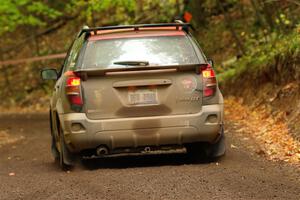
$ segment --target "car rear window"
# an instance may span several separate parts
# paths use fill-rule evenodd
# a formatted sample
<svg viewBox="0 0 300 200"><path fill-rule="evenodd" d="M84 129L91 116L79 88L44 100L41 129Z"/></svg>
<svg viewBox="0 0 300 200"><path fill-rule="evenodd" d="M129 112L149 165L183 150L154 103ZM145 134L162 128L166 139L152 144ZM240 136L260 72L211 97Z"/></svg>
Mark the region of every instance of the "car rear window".
<svg viewBox="0 0 300 200"><path fill-rule="evenodd" d="M199 58L196 54L190 40L185 36L179 35L181 36L156 36L132 38L104 39L106 40L92 40L88 42L82 64L82 68L124 68L124 65L114 64L115 62L126 61L148 61L150 66L159 65L175 65L196 64L204 62L203 58Z"/></svg>

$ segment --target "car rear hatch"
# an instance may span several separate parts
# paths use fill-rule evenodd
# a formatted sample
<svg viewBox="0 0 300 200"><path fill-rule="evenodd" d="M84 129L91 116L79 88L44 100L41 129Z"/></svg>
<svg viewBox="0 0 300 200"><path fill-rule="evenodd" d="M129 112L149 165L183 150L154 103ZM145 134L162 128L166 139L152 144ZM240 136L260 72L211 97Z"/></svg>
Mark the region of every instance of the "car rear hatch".
<svg viewBox="0 0 300 200"><path fill-rule="evenodd" d="M201 111L203 90L203 82L202 75L199 71L205 60L198 52L188 35L183 31L175 27L174 30L168 30L126 31L114 33L95 34L88 39L87 47L84 52L83 60L76 71L80 75L83 80L81 84L84 104L84 111L89 119L107 119L136 117L161 116L191 114L196 113Z"/></svg>
<svg viewBox="0 0 300 200"><path fill-rule="evenodd" d="M144 69L132 69L124 71L110 71L86 70L76 71L85 79L82 83L84 104L84 109L89 119L108 119L115 118L138 117L176 115L197 113L201 111L202 103L202 82L201 76L195 73L196 66L190 65L188 66L165 67L161 68L157 67Z"/></svg>

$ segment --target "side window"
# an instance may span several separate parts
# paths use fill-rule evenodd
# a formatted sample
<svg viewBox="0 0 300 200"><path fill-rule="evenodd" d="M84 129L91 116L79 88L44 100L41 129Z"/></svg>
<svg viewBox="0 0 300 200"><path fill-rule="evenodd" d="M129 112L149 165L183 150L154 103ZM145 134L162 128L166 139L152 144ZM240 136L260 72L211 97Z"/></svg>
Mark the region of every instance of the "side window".
<svg viewBox="0 0 300 200"><path fill-rule="evenodd" d="M72 70L76 67L76 63L82 47L84 43L85 39L85 35L84 33L81 37L74 41L74 42L66 60L64 64L64 67L63 72L70 70Z"/></svg>

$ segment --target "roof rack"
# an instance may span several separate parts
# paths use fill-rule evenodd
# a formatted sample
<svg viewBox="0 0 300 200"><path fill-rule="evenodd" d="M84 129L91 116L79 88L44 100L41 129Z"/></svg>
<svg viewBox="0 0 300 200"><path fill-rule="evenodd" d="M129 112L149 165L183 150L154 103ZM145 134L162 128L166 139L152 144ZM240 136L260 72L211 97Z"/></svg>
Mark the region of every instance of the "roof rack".
<svg viewBox="0 0 300 200"><path fill-rule="evenodd" d="M78 35L79 38L83 33L89 33L94 32L95 35L97 35L97 31L105 30L109 30L126 29L133 29L136 31L140 29L140 28L144 28L161 27L175 27L177 31L178 29L179 31L179 27L182 27L182 30L186 32L189 32L189 28L192 28L190 29L194 30L193 26L191 24L187 23L180 23L176 22L178 23L165 23L151 24L147 24L129 25L123 25L113 26L99 27L89 28L86 26L84 26Z"/></svg>

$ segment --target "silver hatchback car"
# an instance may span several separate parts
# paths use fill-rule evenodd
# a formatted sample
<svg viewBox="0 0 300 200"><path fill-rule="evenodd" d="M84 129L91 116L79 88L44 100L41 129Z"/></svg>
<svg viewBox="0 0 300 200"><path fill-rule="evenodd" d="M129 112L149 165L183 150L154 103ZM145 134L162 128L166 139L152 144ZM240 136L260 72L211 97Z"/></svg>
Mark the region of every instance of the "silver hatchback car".
<svg viewBox="0 0 300 200"><path fill-rule="evenodd" d="M42 71L43 79L56 81L50 104L50 118L53 154L63 168L73 165L75 157L106 157L125 154L132 154L149 153L158 151L162 152L182 148L194 156L205 154L210 157L219 157L225 153L225 149L223 125L223 98L218 86L212 62L207 59L190 32L190 25L183 23L170 23L166 24L152 24L90 28L83 28L77 36L67 55L63 66L58 72L54 69L46 69Z"/></svg>

